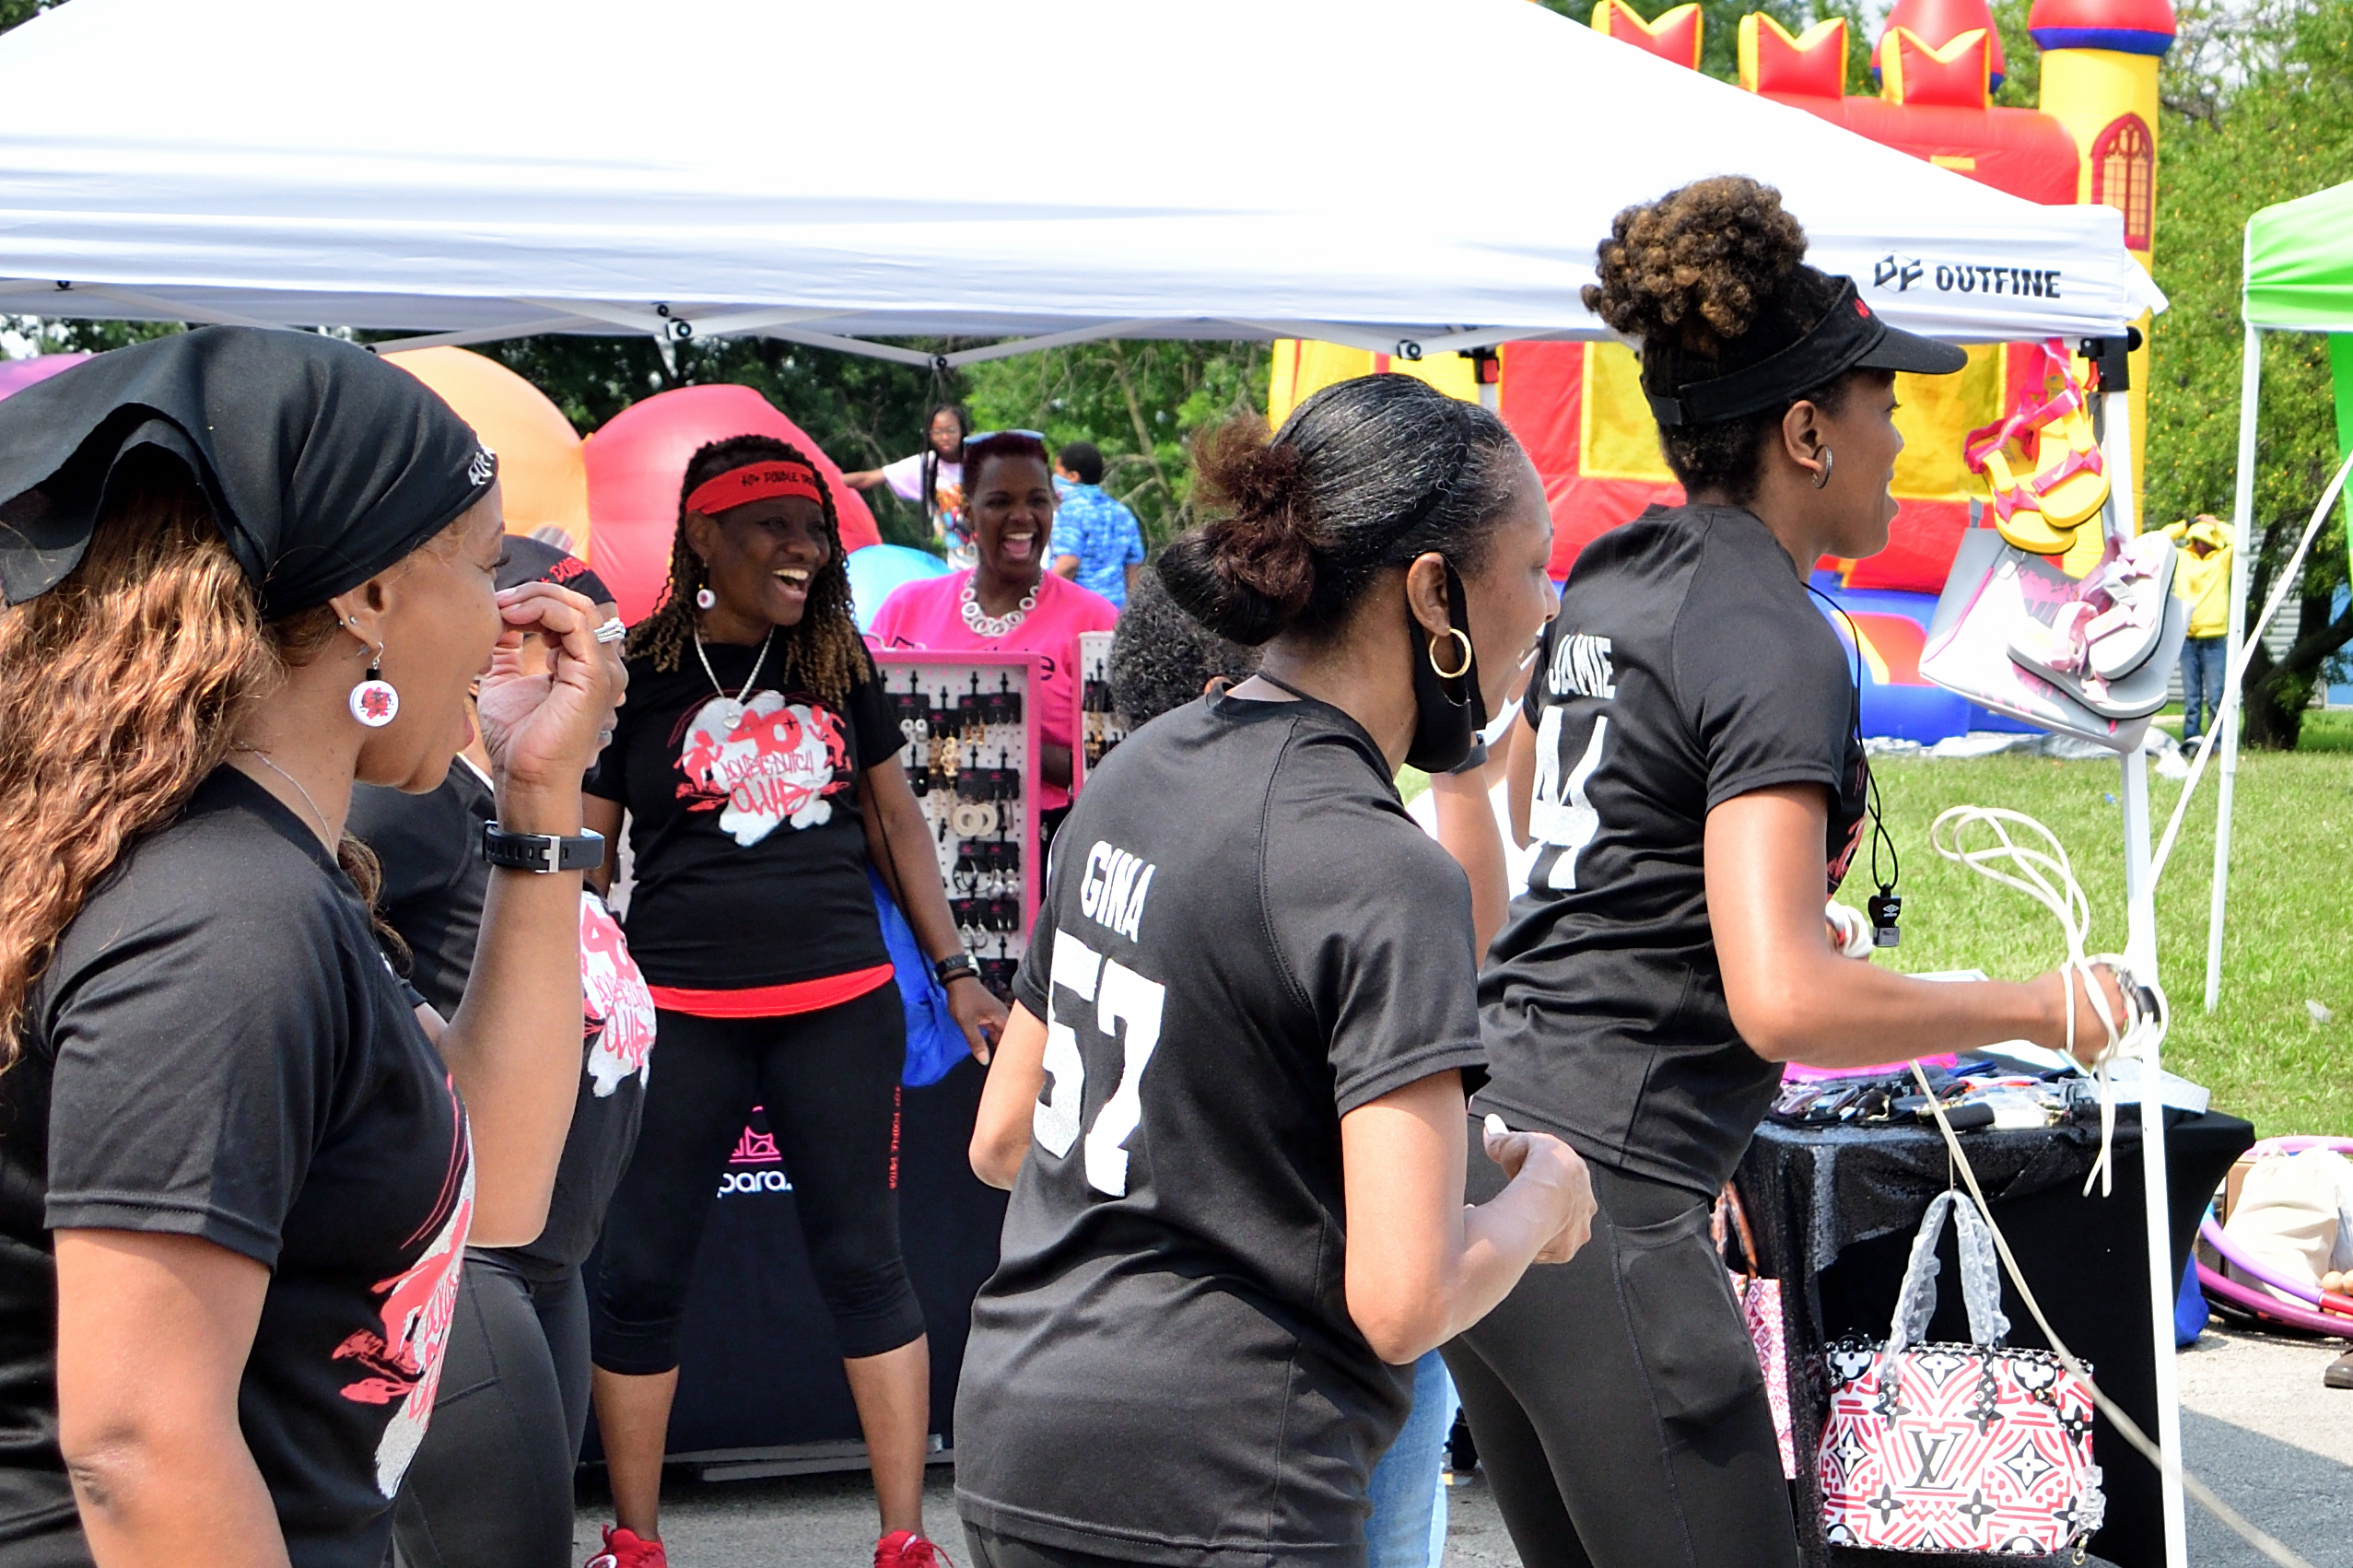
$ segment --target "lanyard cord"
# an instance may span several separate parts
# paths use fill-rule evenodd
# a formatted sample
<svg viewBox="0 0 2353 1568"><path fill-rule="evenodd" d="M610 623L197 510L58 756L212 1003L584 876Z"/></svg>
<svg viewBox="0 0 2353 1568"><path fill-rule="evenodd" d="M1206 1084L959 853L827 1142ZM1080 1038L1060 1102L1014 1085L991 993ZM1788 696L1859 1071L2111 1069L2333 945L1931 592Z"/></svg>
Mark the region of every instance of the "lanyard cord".
<svg viewBox="0 0 2353 1568"><path fill-rule="evenodd" d="M1834 613L1846 626L1853 652L1854 740L1862 761L1866 806L1872 826L1869 853L1869 876L1882 898L1892 895L1901 878L1900 860L1894 841L1885 826L1879 790L1864 746L1860 702L1863 681L1863 639L1847 610L1809 581L1806 589ZM1889 872L1883 879L1879 872L1879 857L1883 846L1889 860Z"/></svg>

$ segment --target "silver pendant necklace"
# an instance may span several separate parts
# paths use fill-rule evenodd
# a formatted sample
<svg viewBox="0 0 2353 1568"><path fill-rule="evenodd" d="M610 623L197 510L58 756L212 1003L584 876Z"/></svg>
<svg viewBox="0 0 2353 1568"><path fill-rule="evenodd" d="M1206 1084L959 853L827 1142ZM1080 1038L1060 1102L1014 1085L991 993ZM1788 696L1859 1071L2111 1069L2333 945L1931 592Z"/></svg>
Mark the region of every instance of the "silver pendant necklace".
<svg viewBox="0 0 2353 1568"><path fill-rule="evenodd" d="M738 727L746 711L746 700L750 696L773 640L775 628L772 625L749 675L735 694L731 695L718 680L708 661L699 629L695 633L695 644L699 661L720 697L719 715L725 730L731 733Z"/></svg>
<svg viewBox="0 0 2353 1568"><path fill-rule="evenodd" d="M272 759L265 751L249 745L240 744L231 748L240 754L252 755L292 786L309 807L320 829L322 841L332 841L334 837L328 828L325 816L300 780Z"/></svg>
<svg viewBox="0 0 2353 1568"><path fill-rule="evenodd" d="M1001 616L988 615L981 611L976 599L976 573L967 577L960 594L961 617L977 637L992 639L1002 638L1019 626L1036 605L1042 580L1033 584L1013 611Z"/></svg>

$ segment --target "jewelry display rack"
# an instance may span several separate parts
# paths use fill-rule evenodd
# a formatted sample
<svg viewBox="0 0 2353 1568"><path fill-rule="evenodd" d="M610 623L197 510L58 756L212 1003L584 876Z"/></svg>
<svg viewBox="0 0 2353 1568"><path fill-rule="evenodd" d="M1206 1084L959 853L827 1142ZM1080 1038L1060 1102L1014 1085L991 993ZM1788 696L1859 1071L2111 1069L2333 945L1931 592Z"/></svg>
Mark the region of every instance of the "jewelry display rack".
<svg viewBox="0 0 2353 1568"><path fill-rule="evenodd" d="M1079 651L1081 743L1073 769L1093 770L1126 736L1126 730L1115 708L1108 679L1108 667L1115 633L1110 631L1088 631L1078 634Z"/></svg>
<svg viewBox="0 0 2353 1568"><path fill-rule="evenodd" d="M899 756L930 826L952 910L989 989L1006 1000L1035 917L1043 871L1037 839L1039 721L1032 695L1040 673L1040 660L1029 654L971 653L956 657L915 650L876 650L885 693L907 743Z"/></svg>

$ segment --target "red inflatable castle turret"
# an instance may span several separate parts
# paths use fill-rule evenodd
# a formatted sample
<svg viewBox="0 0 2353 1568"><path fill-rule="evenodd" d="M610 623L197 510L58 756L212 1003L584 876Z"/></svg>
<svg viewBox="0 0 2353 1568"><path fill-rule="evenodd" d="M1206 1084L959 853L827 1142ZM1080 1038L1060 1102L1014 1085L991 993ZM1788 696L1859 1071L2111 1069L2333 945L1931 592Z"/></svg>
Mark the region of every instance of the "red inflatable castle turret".
<svg viewBox="0 0 2353 1568"><path fill-rule="evenodd" d="M1880 41L1873 46L1870 59L1871 70L1880 74L1884 88L1886 64L1882 56L1899 30L1908 34L1914 47L1930 49L1950 45L1973 29L1984 33L1990 81L1987 90L1999 87L2007 72L1999 33L1985 0L1899 0L1888 14Z"/></svg>

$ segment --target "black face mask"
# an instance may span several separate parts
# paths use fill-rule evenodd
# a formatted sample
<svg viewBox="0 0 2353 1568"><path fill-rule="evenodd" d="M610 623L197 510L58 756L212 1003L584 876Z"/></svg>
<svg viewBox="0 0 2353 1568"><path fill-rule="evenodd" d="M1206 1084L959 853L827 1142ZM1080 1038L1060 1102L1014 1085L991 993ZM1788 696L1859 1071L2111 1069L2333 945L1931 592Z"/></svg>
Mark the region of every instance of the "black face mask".
<svg viewBox="0 0 2353 1568"><path fill-rule="evenodd" d="M1446 565L1449 625L1460 636L1431 638L1410 614L1410 662L1417 712L1414 736L1405 759L1408 765L1431 774L1447 771L1466 761L1476 735L1489 720L1469 632L1465 591L1452 562ZM1439 667L1459 670L1450 678L1439 675Z"/></svg>

